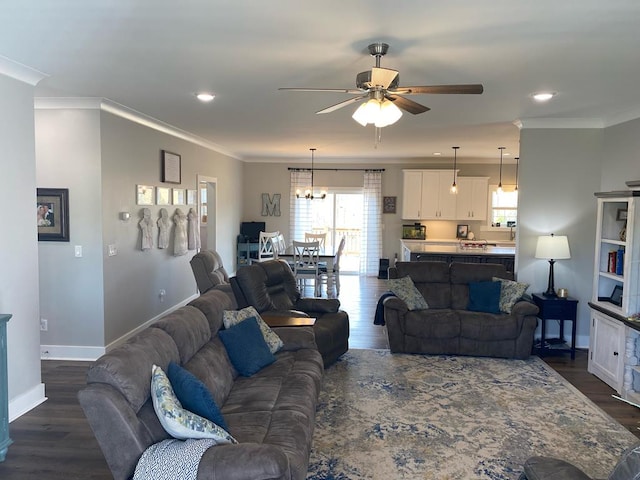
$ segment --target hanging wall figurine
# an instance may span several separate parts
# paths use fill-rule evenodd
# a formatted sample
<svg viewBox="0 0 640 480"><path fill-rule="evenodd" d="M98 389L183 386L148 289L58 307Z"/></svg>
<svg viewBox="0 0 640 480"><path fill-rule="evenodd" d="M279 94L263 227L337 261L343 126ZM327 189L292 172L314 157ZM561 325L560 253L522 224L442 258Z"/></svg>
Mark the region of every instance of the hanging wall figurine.
<svg viewBox="0 0 640 480"><path fill-rule="evenodd" d="M142 211L143 217L140 221L139 224L141 231L141 247L142 251L151 249L153 246L153 223L151 219L151 212L149 208L143 208Z"/></svg>
<svg viewBox="0 0 640 480"><path fill-rule="evenodd" d="M200 250L200 237L198 217L197 212L191 207L188 214L188 250Z"/></svg>
<svg viewBox="0 0 640 480"><path fill-rule="evenodd" d="M185 255L188 249L187 236L187 224L188 220L187 217L181 209L177 208L173 216L173 220L175 224L174 243L174 255L177 256Z"/></svg>
<svg viewBox="0 0 640 480"><path fill-rule="evenodd" d="M161 208L159 212L160 216L157 223L159 229L158 246L159 249L163 249L168 248L169 244L169 238L171 223L170 219L169 219L167 210L165 208Z"/></svg>

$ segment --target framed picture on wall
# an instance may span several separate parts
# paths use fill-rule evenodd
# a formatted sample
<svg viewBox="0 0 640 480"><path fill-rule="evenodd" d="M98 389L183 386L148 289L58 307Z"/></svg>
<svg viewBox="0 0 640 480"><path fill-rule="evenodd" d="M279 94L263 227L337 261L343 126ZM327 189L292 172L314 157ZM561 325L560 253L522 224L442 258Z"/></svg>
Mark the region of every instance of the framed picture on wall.
<svg viewBox="0 0 640 480"><path fill-rule="evenodd" d="M137 185L136 194L136 201L137 205L154 205L154 199L155 187L148 185Z"/></svg>
<svg viewBox="0 0 640 480"><path fill-rule="evenodd" d="M383 198L383 213L387 214L395 214L396 212L396 203L397 197L395 196L386 196L384 197Z"/></svg>
<svg viewBox="0 0 640 480"><path fill-rule="evenodd" d="M173 191L173 205L184 205L185 203L185 191L184 189L180 189L174 188Z"/></svg>
<svg viewBox="0 0 640 480"><path fill-rule="evenodd" d="M38 241L52 241L69 242L69 193L68 189L56 188L38 188L36 201Z"/></svg>
<svg viewBox="0 0 640 480"><path fill-rule="evenodd" d="M171 188L165 187L156 187L156 201L157 205L171 205Z"/></svg>
<svg viewBox="0 0 640 480"><path fill-rule="evenodd" d="M164 150L161 151L162 163L162 176L161 181L167 183L172 183L181 184L181 156L177 154Z"/></svg>
<svg viewBox="0 0 640 480"><path fill-rule="evenodd" d="M197 200L197 190L193 189L188 189L187 192L187 205L195 205Z"/></svg>

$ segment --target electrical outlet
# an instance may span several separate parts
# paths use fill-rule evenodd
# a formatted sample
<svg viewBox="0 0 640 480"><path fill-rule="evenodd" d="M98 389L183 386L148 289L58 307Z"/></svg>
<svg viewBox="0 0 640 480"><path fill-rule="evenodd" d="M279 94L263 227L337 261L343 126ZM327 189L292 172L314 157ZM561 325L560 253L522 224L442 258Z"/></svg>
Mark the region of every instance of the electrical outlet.
<svg viewBox="0 0 640 480"><path fill-rule="evenodd" d="M40 321L40 330L43 331L48 331L48 320L43 318L41 318Z"/></svg>
<svg viewBox="0 0 640 480"><path fill-rule="evenodd" d="M159 292L159 297L161 302L163 302L165 297L166 293L165 289L161 289Z"/></svg>

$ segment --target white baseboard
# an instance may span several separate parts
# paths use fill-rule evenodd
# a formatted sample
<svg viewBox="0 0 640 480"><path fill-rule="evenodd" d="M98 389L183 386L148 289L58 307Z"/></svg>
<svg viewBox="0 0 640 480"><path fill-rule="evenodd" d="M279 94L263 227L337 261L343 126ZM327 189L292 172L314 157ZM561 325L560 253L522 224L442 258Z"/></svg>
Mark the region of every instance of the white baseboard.
<svg viewBox="0 0 640 480"><path fill-rule="evenodd" d="M42 382L27 392L10 400L8 407L9 422L11 422L47 400L45 393L45 385Z"/></svg>
<svg viewBox="0 0 640 480"><path fill-rule="evenodd" d="M104 347L86 346L60 345L40 345L41 356L41 360L56 360L79 361L93 361L103 355L106 351Z"/></svg>

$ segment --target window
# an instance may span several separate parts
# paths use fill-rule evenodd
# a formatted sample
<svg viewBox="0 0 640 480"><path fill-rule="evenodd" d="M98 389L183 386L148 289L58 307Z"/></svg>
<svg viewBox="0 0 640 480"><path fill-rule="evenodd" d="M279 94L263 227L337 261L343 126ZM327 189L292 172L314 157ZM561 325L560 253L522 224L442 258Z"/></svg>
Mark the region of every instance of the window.
<svg viewBox="0 0 640 480"><path fill-rule="evenodd" d="M491 227L507 227L516 226L517 218L517 214L518 192L514 190L498 193L497 189L497 185L490 185L490 213L488 221Z"/></svg>

